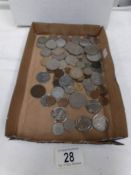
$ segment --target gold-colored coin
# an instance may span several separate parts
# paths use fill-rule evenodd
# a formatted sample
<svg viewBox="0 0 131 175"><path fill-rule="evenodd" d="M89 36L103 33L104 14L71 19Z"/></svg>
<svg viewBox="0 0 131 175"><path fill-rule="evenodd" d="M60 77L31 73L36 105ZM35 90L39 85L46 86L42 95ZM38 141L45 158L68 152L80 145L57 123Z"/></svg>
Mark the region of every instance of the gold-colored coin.
<svg viewBox="0 0 131 175"><path fill-rule="evenodd" d="M83 85L80 83L75 83L74 88L75 86L75 90L80 92L83 91Z"/></svg>

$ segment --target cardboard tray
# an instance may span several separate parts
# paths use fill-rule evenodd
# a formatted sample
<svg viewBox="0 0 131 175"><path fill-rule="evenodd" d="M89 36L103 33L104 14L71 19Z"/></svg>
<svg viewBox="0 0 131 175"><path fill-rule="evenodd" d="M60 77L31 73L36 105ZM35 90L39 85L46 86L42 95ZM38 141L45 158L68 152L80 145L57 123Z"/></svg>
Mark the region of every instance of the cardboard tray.
<svg viewBox="0 0 131 175"><path fill-rule="evenodd" d="M103 27L92 25L79 25L57 24L53 24L33 23L31 28L29 34L27 42L21 64L18 77L13 96L11 102L8 114L6 125L6 131L5 135L12 139L19 139L32 141L39 142L52 142L75 143L111 143L115 140L127 137L127 129L125 113L123 104L118 84L115 77L114 67L109 49L108 43L105 31ZM99 41L101 49L103 54L102 65L104 73L104 80L107 86L109 97L110 104L103 107L103 111L104 115L108 117L109 121L109 129L105 132L98 132L94 130L88 133L89 134L76 131L71 133L66 132L62 135L58 136L53 135L51 131L53 122L52 118L49 117L51 109L44 108L40 105L39 100L34 99L30 94L30 90L33 85L37 83L35 79L36 72L43 70L43 69L39 62L40 60L39 48L36 47L36 41L39 35L54 35L54 34L58 35L89 35L97 37ZM72 117L74 120L76 115L81 114L81 110L77 110L72 111ZM51 86L47 84L46 89L50 90Z"/></svg>

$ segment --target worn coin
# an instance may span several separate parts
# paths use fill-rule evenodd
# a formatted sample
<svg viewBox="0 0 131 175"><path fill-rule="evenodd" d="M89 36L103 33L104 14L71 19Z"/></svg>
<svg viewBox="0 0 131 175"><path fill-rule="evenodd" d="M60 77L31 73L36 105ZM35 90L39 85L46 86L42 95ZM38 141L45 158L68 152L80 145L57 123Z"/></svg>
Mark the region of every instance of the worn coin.
<svg viewBox="0 0 131 175"><path fill-rule="evenodd" d="M100 52L97 53L93 55L91 55L87 54L87 59L92 62L97 62L101 60L102 56Z"/></svg>
<svg viewBox="0 0 131 175"><path fill-rule="evenodd" d="M45 43L45 44L48 49L55 49L57 47L56 42L55 40L51 39L49 40Z"/></svg>
<svg viewBox="0 0 131 175"><path fill-rule="evenodd" d="M92 81L90 80L92 79L84 79L83 81L83 85L85 90L87 93L92 91L96 88L95 87Z"/></svg>
<svg viewBox="0 0 131 175"><path fill-rule="evenodd" d="M76 125L75 124L74 120L68 119L63 123L63 125L65 130L68 131L73 131L74 130Z"/></svg>
<svg viewBox="0 0 131 175"><path fill-rule="evenodd" d="M88 131L92 128L92 124L90 118L86 116L81 116L80 118L79 116L79 120L78 118L76 122L76 127L79 131L84 132L84 131Z"/></svg>
<svg viewBox="0 0 131 175"><path fill-rule="evenodd" d="M79 69L82 69L86 67L85 63L81 61L78 61L76 65Z"/></svg>
<svg viewBox="0 0 131 175"><path fill-rule="evenodd" d="M61 47L60 48L65 46L66 42L63 38L60 38L56 40L56 43L57 47Z"/></svg>
<svg viewBox="0 0 131 175"><path fill-rule="evenodd" d="M75 66L77 64L78 60L75 56L72 55L68 55L65 59L66 63L72 66Z"/></svg>
<svg viewBox="0 0 131 175"><path fill-rule="evenodd" d="M77 83L77 81L74 86L75 90L79 92L82 92L83 90L83 85L81 83Z"/></svg>
<svg viewBox="0 0 131 175"><path fill-rule="evenodd" d="M54 135L62 135L64 132L64 128L62 123L57 123L53 124L53 126L52 131Z"/></svg>
<svg viewBox="0 0 131 175"><path fill-rule="evenodd" d="M81 79L83 76L83 71L80 69L76 67L72 68L70 72L70 76L74 79Z"/></svg>
<svg viewBox="0 0 131 175"><path fill-rule="evenodd" d="M91 98L95 99L99 98L100 94L100 93L98 89L96 89L92 91L91 92L90 94Z"/></svg>
<svg viewBox="0 0 131 175"><path fill-rule="evenodd" d="M80 44L82 47L86 47L91 45L90 40L86 38L82 38L81 40L80 38Z"/></svg>
<svg viewBox="0 0 131 175"><path fill-rule="evenodd" d="M83 53L84 51L82 47L81 47L77 44L72 42L68 42L65 47L66 50L70 53L74 55L79 55Z"/></svg>
<svg viewBox="0 0 131 175"><path fill-rule="evenodd" d="M50 74L47 72L39 72L36 77L37 81L40 83L45 83L50 80Z"/></svg>
<svg viewBox="0 0 131 175"><path fill-rule="evenodd" d="M52 118L56 121L58 122L62 122L66 120L68 116L67 112L66 112L65 108L61 107L57 107L53 109L51 113Z"/></svg>
<svg viewBox="0 0 131 175"><path fill-rule="evenodd" d="M100 102L96 100L92 99L94 100L91 100L87 101L86 106L86 110L87 108L88 112L93 113L94 113L94 114L99 112L102 108L102 106Z"/></svg>
<svg viewBox="0 0 131 175"><path fill-rule="evenodd" d="M60 61L64 59L67 55L66 51L64 50L66 49L61 48L57 48L52 51L53 56L52 57Z"/></svg>
<svg viewBox="0 0 131 175"><path fill-rule="evenodd" d="M98 69L96 68L101 69L101 65L100 61L96 61L98 62L92 62L91 65L92 67Z"/></svg>
<svg viewBox="0 0 131 175"><path fill-rule="evenodd" d="M43 48L45 44L48 39L48 38L44 36L40 36L37 40L37 47L42 48Z"/></svg>
<svg viewBox="0 0 131 175"><path fill-rule="evenodd" d="M103 83L103 81L102 74L97 72L92 72L91 79L95 86L96 85L102 85Z"/></svg>
<svg viewBox="0 0 131 175"><path fill-rule="evenodd" d="M72 38L72 42L76 44L79 44L80 42L80 36L73 36Z"/></svg>
<svg viewBox="0 0 131 175"><path fill-rule="evenodd" d="M66 107L69 103L69 100L66 98L62 98L57 102L58 106L62 107Z"/></svg>
<svg viewBox="0 0 131 175"><path fill-rule="evenodd" d="M43 57L47 57L50 56L51 52L51 50L45 47L43 47L40 53Z"/></svg>
<svg viewBox="0 0 131 175"><path fill-rule="evenodd" d="M98 46L96 45L88 45L88 46L84 48L85 53L87 53L89 55L96 55L100 50Z"/></svg>
<svg viewBox="0 0 131 175"><path fill-rule="evenodd" d="M68 85L70 86L65 86L64 89L66 94L72 94L75 90L73 85Z"/></svg>
<svg viewBox="0 0 131 175"><path fill-rule="evenodd" d="M56 102L56 100L53 96L49 95L45 95L41 97L40 101L43 106L51 106L55 104Z"/></svg>
<svg viewBox="0 0 131 175"><path fill-rule="evenodd" d="M91 76L92 73L92 69L89 67L87 67L83 69L83 73L88 76Z"/></svg>
<svg viewBox="0 0 131 175"><path fill-rule="evenodd" d="M55 100L58 100L64 97L64 90L60 87L54 87L51 92L52 96L55 98L57 99Z"/></svg>
<svg viewBox="0 0 131 175"><path fill-rule="evenodd" d="M93 127L97 130L101 132L103 132L107 130L108 126L108 121L106 117L102 114L97 114L93 117L92 121Z"/></svg>
<svg viewBox="0 0 131 175"><path fill-rule="evenodd" d="M63 75L59 80L59 83L62 88L63 86L63 88L68 86L72 86L74 82L73 79L68 75L67 74Z"/></svg>
<svg viewBox="0 0 131 175"><path fill-rule="evenodd" d="M69 74L71 69L70 67L67 67L63 70L65 70L65 73Z"/></svg>
<svg viewBox="0 0 131 175"><path fill-rule="evenodd" d="M54 70L58 69L60 64L58 60L54 59L50 59L50 61L49 59L46 65L47 69L50 70Z"/></svg>
<svg viewBox="0 0 131 175"><path fill-rule="evenodd" d="M31 89L31 91L30 91L32 96L36 98L39 98L43 96L46 92L46 91L45 87L39 84L34 85Z"/></svg>
<svg viewBox="0 0 131 175"><path fill-rule="evenodd" d="M59 60L59 69L65 69L67 66L67 64L65 60L61 60L60 62Z"/></svg>
<svg viewBox="0 0 131 175"><path fill-rule="evenodd" d="M64 71L60 69L56 69L54 72L55 77L58 78L62 77L64 75Z"/></svg>
<svg viewBox="0 0 131 175"><path fill-rule="evenodd" d="M99 98L100 103L104 106L108 105L109 103L109 99L107 97L101 96Z"/></svg>
<svg viewBox="0 0 131 175"><path fill-rule="evenodd" d="M106 87L102 85L101 85L99 86L98 87L99 91L101 96L104 96L108 94L108 91Z"/></svg>
<svg viewBox="0 0 131 175"><path fill-rule="evenodd" d="M86 102L86 99L84 95L80 93L76 92L72 93L69 97L69 102L71 106L75 108L79 108L85 106Z"/></svg>

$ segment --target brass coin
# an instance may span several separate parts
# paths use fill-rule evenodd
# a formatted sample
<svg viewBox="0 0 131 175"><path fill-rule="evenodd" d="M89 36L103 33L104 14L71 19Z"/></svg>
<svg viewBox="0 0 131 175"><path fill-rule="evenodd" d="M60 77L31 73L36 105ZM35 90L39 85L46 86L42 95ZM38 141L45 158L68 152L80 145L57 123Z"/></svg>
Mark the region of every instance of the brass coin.
<svg viewBox="0 0 131 175"><path fill-rule="evenodd" d="M79 92L83 91L83 87L82 83L75 83L74 88L75 86L75 90Z"/></svg>
<svg viewBox="0 0 131 175"><path fill-rule="evenodd" d="M46 91L45 87L39 84L37 84L32 87L30 92L33 97L38 98L42 97L46 92Z"/></svg>
<svg viewBox="0 0 131 175"><path fill-rule="evenodd" d="M68 99L66 98L62 98L57 102L60 107L66 107L69 103Z"/></svg>
<svg viewBox="0 0 131 175"><path fill-rule="evenodd" d="M90 96L94 99L95 99L99 98L100 94L100 93L98 89L91 91Z"/></svg>
<svg viewBox="0 0 131 175"><path fill-rule="evenodd" d="M100 103L104 106L109 104L109 101L107 97L101 96L99 98Z"/></svg>
<svg viewBox="0 0 131 175"><path fill-rule="evenodd" d="M60 69L56 69L54 72L55 77L58 78L59 78L64 75L64 71Z"/></svg>
<svg viewBox="0 0 131 175"><path fill-rule="evenodd" d="M52 96L48 95L47 98L47 102L48 106L51 106L55 104L56 103L56 99Z"/></svg>

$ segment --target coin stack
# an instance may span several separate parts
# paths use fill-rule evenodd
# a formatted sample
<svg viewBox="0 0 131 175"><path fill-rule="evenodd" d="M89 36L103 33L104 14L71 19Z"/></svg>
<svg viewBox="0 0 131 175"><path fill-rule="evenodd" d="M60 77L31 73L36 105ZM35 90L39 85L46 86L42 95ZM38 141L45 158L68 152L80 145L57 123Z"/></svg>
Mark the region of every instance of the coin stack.
<svg viewBox="0 0 131 175"><path fill-rule="evenodd" d="M34 85L31 89L31 95L35 98L40 99L40 104L44 107L50 107L56 105L52 110L50 115L53 119L54 123L52 127L52 131L54 135L62 135L66 131L72 131L75 129L78 131L83 132L88 131L92 128L100 132L106 131L109 122L106 116L104 116L101 112L103 106L109 104L108 96L108 92L106 86L104 82L104 74L102 68L102 56L100 47L97 38L90 36L40 36L37 40L36 46L40 49L40 54L42 58L39 63L44 67L43 71L36 73L36 79L38 83ZM71 108L78 109L84 107L87 111L87 115L82 115L78 117L75 121L71 119L70 114L66 108L69 104ZM49 95L44 85L50 81L51 79L53 87ZM88 118L89 113L93 116ZM51 74L53 74L53 81L51 78Z"/></svg>

